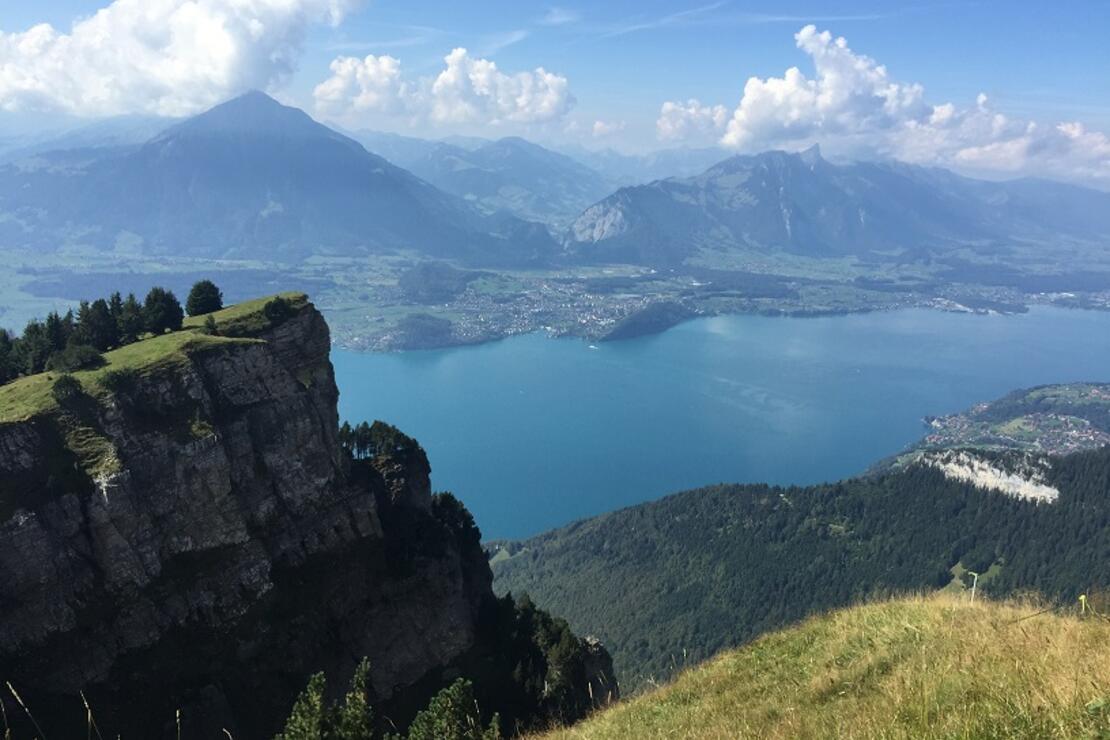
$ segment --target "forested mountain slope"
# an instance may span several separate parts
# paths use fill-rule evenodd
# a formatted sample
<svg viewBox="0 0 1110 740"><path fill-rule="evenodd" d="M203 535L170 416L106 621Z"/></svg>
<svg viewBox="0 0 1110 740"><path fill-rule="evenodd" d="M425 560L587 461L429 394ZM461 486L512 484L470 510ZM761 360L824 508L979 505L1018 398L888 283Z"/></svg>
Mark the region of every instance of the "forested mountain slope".
<svg viewBox="0 0 1110 740"><path fill-rule="evenodd" d="M499 592L529 593L539 606L558 607L576 629L599 635L611 649L624 686L641 686L806 615L888 592L941 588L966 569L986 574L979 587L998 595L1033 589L1049 597L1070 600L1083 590L1110 584L1110 448L1043 461L1044 485L1059 493L1053 504L1022 499L967 483L931 464L914 464L896 472L811 487L774 487L763 485L721 485L691 491L583 521L524 541L498 544L492 561ZM975 453L996 468L1021 470L1028 462L1024 453Z"/></svg>

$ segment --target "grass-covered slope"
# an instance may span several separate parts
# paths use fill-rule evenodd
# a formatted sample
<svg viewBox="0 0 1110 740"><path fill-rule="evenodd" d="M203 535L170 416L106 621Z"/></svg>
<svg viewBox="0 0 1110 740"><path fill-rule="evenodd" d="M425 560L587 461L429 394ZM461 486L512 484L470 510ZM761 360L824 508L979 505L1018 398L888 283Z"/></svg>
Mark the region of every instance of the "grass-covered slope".
<svg viewBox="0 0 1110 740"><path fill-rule="evenodd" d="M112 371L133 371L141 377L184 362L194 353L224 345L255 341L253 337L270 328L272 322L264 312L265 305L277 296L270 296L234 305L212 314L216 323L218 335L208 335L201 332L208 315L188 318L180 331L147 338L103 354L104 365L95 369L72 373L87 394L96 397L107 392L101 381ZM25 377L0 386L0 424L22 421L36 416L56 413L60 410L52 394L54 383L62 373L46 372ZM284 293L279 296L287 301L293 311L298 311L308 304L308 297L301 293Z"/></svg>
<svg viewBox="0 0 1110 740"><path fill-rule="evenodd" d="M810 618L799 625L770 634L679 675L673 683L606 710L577 725L542 736L551 740L722 738L1096 738L1110 737L1110 621L1050 613L1034 616L1041 606L983 601L970 605L966 597L935 596L866 604Z"/></svg>

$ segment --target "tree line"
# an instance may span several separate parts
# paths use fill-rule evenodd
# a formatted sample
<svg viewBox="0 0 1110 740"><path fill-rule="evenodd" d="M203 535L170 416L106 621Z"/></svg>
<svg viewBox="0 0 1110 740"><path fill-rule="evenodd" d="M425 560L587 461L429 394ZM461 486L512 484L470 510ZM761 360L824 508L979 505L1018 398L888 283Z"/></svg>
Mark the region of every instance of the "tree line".
<svg viewBox="0 0 1110 740"><path fill-rule="evenodd" d="M375 421L372 425L364 421L354 425L344 421L338 432L338 441L354 460L373 459L376 455L395 453L410 447L419 447L418 443L393 426L381 421Z"/></svg>
<svg viewBox="0 0 1110 740"><path fill-rule="evenodd" d="M67 372L96 366L102 362L101 353L133 343L148 335L157 335L181 329L186 312L191 316L207 314L223 308L223 297L218 287L209 280L201 280L191 289L184 308L172 291L158 286L152 287L142 302L132 293L124 297L117 291L107 298L81 302L76 312L71 310L63 314L53 310L44 320L31 319L19 337L0 328L0 384L48 370Z"/></svg>

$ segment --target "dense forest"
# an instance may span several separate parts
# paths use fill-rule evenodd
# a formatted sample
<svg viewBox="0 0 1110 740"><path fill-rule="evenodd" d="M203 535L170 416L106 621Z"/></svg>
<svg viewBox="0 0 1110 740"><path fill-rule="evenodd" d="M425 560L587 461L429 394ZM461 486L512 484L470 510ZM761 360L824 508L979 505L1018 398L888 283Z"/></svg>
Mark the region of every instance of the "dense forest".
<svg viewBox="0 0 1110 740"><path fill-rule="evenodd" d="M618 678L632 690L808 614L888 593L941 588L966 569L989 575L978 582L987 592L1001 595L1033 590L1064 604L1083 591L1110 587L1110 452L1109 448L1053 460L1049 480L1061 493L1054 504L1037 504L951 480L934 468L918 464L898 472L818 486L782 488L763 485L722 485L687 492L578 523L522 542L496 544L491 551L498 592L528 593L538 605L567 616L575 632L598 635L614 655ZM990 454L1004 466L1005 454Z"/></svg>
<svg viewBox="0 0 1110 740"><path fill-rule="evenodd" d="M142 303L132 293L124 297L117 291L108 298L81 302L77 311L51 312L44 320L32 319L18 337L0 328L0 384L25 376L49 370L68 372L95 367L103 363L100 353L136 342L145 336L181 330L186 311L191 316L206 314L222 309L222 294L214 283L202 279L193 286L184 309L172 291L157 286L150 289Z"/></svg>

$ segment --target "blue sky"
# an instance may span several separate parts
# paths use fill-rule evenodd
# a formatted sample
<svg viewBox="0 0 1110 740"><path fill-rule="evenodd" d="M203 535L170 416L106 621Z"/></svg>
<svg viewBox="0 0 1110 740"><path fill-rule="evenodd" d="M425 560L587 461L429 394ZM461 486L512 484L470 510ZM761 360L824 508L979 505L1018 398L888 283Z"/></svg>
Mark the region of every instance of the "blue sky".
<svg viewBox="0 0 1110 740"><path fill-rule="evenodd" d="M203 79L182 79L180 69L207 64L210 51L197 42L188 48L161 49L145 38L147 31L179 27L184 0L16 0L0 6L0 68L14 61L21 79L0 82L0 127L29 119L32 110L85 118L122 113L190 113L245 86L260 87L325 119L353 128L374 128L426 135L519 133L543 141L637 149L679 145L722 145L741 150L773 146L800 147L816 142L849 155L877 155L929 161L928 148L946 149L934 162L971 170L1027 171L1029 151L1054 150L1054 169L1097 180L1110 159L1095 136L1110 130L1110 2L846 3L666 2L655 0L552 4L498 0L473 3L385 0L265 0L260 5L301 6L293 16L276 9L244 20L246 0L195 0L207 9L206 22L258 23L262 35L231 28L233 53ZM126 44L114 50L93 43L29 45L26 33L34 24L49 23L59 36L77 35L74 24L103 8L111 11L103 26L115 38L140 37L130 69ZM849 88L836 88L837 69L860 68L860 58L871 64ZM440 90L432 85L445 70L466 76L465 84ZM896 84L898 99L883 98L880 111L860 101ZM749 98L741 121L746 82L753 77L770 83ZM154 79L143 77L162 52L174 57ZM120 80L105 94L90 95L85 90L114 75ZM832 38L795 37L809 23ZM851 56L833 59L837 37L843 37ZM986 130L998 115L1006 117L1006 134ZM822 53L830 60L826 82L814 64ZM448 66L443 57L461 46L468 54ZM67 79L56 79L68 62L84 54ZM804 79L777 84L796 65ZM948 103L955 108L941 123L935 112ZM330 67L344 56L349 60L341 75ZM667 101L677 104L667 122L661 112ZM1025 160L1012 153L1024 136ZM162 8L146 19L135 8ZM845 108L826 106L831 95ZM317 87L331 79L325 95Z"/></svg>

